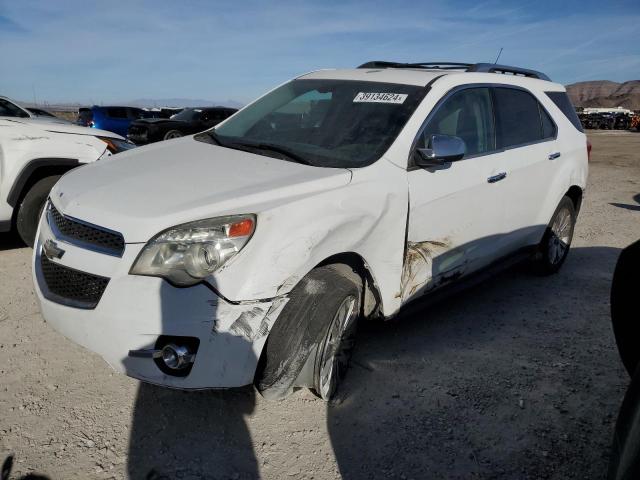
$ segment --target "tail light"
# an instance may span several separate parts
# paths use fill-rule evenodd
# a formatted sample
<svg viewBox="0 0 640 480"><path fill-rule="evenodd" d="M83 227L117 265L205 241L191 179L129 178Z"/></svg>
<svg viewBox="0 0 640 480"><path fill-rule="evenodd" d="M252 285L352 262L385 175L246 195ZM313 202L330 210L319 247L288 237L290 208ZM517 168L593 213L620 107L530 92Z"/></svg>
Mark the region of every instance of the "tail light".
<svg viewBox="0 0 640 480"><path fill-rule="evenodd" d="M587 139L586 144L587 149L588 161L590 162L591 153L592 149L592 144L589 139Z"/></svg>

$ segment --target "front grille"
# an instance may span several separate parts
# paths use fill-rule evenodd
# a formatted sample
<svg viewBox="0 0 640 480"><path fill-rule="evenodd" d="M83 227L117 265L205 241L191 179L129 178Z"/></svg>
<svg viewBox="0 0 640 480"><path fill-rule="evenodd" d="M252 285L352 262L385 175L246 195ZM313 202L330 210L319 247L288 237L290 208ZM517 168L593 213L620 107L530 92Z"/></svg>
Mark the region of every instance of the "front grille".
<svg viewBox="0 0 640 480"><path fill-rule="evenodd" d="M91 309L95 308L104 292L109 281L109 278L99 276L83 272L52 262L42 254L40 260L42 275L46 288L41 288L44 296L52 301L79 308Z"/></svg>
<svg viewBox="0 0 640 480"><path fill-rule="evenodd" d="M89 248L93 247L97 250L111 255L122 256L125 244L123 236L121 234L97 227L63 216L50 201L49 206L48 218L50 224L54 230L54 234L64 240Z"/></svg>

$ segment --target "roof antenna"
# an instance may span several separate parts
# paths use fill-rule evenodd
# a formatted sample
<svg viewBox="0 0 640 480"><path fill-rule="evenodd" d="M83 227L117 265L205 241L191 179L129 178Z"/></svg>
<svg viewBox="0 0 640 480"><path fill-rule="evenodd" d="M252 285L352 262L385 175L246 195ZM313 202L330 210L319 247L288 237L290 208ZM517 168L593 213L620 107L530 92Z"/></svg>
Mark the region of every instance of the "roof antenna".
<svg viewBox="0 0 640 480"><path fill-rule="evenodd" d="M497 64L498 60L500 57L503 50L503 47L501 47L497 57L494 63L495 64Z"/></svg>

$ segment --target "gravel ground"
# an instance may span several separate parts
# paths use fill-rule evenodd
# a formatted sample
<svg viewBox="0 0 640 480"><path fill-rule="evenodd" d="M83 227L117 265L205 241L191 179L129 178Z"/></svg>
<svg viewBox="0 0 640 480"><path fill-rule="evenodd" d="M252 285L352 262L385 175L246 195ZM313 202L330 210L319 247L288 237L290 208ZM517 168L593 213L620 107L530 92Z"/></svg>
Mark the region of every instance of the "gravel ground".
<svg viewBox="0 0 640 480"><path fill-rule="evenodd" d="M42 321L32 290L29 251L10 235L0 236L0 459L14 455L13 479L34 471L54 479L123 478L171 479L220 478L242 479L261 478L540 479L602 479L605 474L615 417L628 380L617 357L609 317L609 286L619 250L640 237L640 134L621 132L595 132L590 135L594 146L589 185L570 255L561 273L547 279L533 276L522 266L511 269L447 301L404 314L398 321L362 327L352 367L336 400L327 406L305 390L280 403L266 402L250 388L232 391L187 393L148 386L112 372L101 359L66 340Z"/></svg>

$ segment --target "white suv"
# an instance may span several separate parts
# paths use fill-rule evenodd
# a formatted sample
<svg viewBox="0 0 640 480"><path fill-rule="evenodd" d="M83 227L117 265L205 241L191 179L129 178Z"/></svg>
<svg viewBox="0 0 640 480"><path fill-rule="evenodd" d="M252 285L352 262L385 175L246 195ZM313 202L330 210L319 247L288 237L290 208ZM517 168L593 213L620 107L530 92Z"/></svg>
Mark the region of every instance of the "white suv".
<svg viewBox="0 0 640 480"><path fill-rule="evenodd" d="M34 242L40 216L52 186L66 172L80 165L87 163L136 146L120 136L110 132L73 125L68 122L49 122L44 118L8 117L0 119L0 232L5 232L15 228L24 242L31 246Z"/></svg>
<svg viewBox="0 0 640 480"><path fill-rule="evenodd" d="M32 270L43 317L64 335L100 355L116 369L145 382L185 389L234 387L254 383L266 398L281 398L297 387L310 387L323 399L330 398L345 371L358 319L393 317L406 303L523 254L532 257L541 273L557 272L567 255L587 178L588 143L563 87L535 71L488 64L403 64L373 62L356 69L314 71L279 86L211 130L192 136L136 149L67 174L54 188L40 226Z"/></svg>

